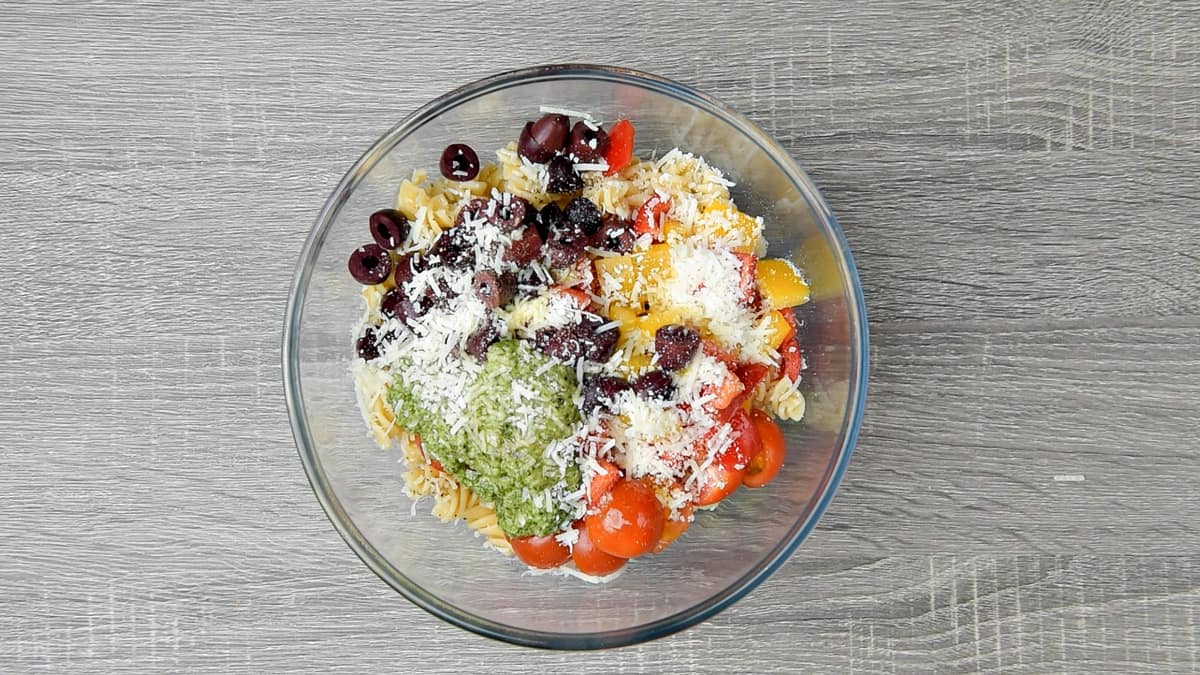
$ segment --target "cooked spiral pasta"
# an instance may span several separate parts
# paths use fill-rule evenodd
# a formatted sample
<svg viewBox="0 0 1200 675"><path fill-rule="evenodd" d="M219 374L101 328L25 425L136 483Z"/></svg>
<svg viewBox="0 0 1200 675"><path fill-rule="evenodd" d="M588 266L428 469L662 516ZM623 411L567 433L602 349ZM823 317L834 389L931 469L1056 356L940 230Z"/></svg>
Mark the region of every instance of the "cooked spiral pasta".
<svg viewBox="0 0 1200 675"><path fill-rule="evenodd" d="M806 407L806 402L803 395L798 390L793 382L786 377L782 377L764 391L763 406L766 410L781 419L793 421L798 421L803 418Z"/></svg>

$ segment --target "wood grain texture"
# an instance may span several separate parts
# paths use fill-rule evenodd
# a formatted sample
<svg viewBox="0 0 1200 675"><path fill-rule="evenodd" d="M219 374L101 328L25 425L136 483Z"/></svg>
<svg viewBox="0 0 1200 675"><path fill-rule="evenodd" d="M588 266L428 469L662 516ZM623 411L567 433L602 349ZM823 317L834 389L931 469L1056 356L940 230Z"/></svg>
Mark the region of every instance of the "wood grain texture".
<svg viewBox="0 0 1200 675"><path fill-rule="evenodd" d="M0 420L0 670L60 672L380 670L656 672L941 671L1195 672L1200 636L1200 529L1193 477L1200 473L1200 201L1200 4L1193 2L728 2L718 12L699 3L624 3L620 18L596 2L568 14L558 3L498 1L479 9L354 1L327 4L15 2L0 8ZM774 133L808 169L840 217L859 264L871 317L873 375L862 441L843 488L814 536L779 574L723 615L683 634L634 648L581 656L527 651L484 640L437 622L392 593L349 554L313 499L296 458L281 398L278 339L290 271L313 216L346 167L382 132L428 98L496 70L561 61L617 63L676 78L725 100ZM552 37L529 36L530 16Z"/></svg>

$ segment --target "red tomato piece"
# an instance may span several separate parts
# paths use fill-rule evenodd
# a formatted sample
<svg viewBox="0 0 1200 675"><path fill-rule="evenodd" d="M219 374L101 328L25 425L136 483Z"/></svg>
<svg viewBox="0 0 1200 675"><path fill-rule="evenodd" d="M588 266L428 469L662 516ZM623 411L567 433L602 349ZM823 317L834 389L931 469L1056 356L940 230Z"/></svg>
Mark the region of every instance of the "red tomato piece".
<svg viewBox="0 0 1200 675"><path fill-rule="evenodd" d="M785 320L791 326L793 334L794 335L798 328L798 323L793 309L789 307L778 310L782 315Z"/></svg>
<svg viewBox="0 0 1200 675"><path fill-rule="evenodd" d="M599 549L611 555L626 558L634 557L650 552L661 538L665 520L662 505L649 483L643 480L632 480L624 479L617 483L595 513L588 515L584 521L591 540Z"/></svg>
<svg viewBox="0 0 1200 675"><path fill-rule="evenodd" d="M735 373L743 384L746 391L752 391L768 376L770 369L768 366L761 364L747 363L745 364L739 364L735 370Z"/></svg>
<svg viewBox="0 0 1200 675"><path fill-rule="evenodd" d="M591 298L586 291L578 288L556 286L551 290L570 297L580 310L587 310L591 302Z"/></svg>
<svg viewBox="0 0 1200 675"><path fill-rule="evenodd" d="M728 368L732 369L736 368L736 360L732 354L724 350L716 343L708 338L701 341L701 348L706 354L723 362Z"/></svg>
<svg viewBox="0 0 1200 675"><path fill-rule="evenodd" d="M652 552L657 553L667 548L687 530L691 523L685 520L672 520L668 519L664 526L663 534L654 548Z"/></svg>
<svg viewBox="0 0 1200 675"><path fill-rule="evenodd" d="M760 449L747 465L743 483L750 488L757 488L765 485L775 478L783 465L786 453L786 445L781 431L776 423L765 413L756 409L751 413L750 418L760 438Z"/></svg>
<svg viewBox="0 0 1200 675"><path fill-rule="evenodd" d="M508 539L515 555L529 566L541 569L549 569L557 567L571 559L571 550L559 542L553 534L546 536L530 536Z"/></svg>
<svg viewBox="0 0 1200 675"><path fill-rule="evenodd" d="M734 492L741 485L745 469L732 469L725 467L727 463L722 457L718 457L705 469L701 491L694 503L699 506L708 506L719 502Z"/></svg>
<svg viewBox="0 0 1200 675"><path fill-rule="evenodd" d="M753 457L759 454L762 448L762 444L758 431L749 414L739 406L732 415L729 422L732 429L732 441L729 448L721 455L719 459L727 469L736 470L744 469Z"/></svg>
<svg viewBox="0 0 1200 675"><path fill-rule="evenodd" d="M605 576L617 571L626 564L627 559L611 555L597 548L588 533L588 529L583 522L577 522L574 526L579 532L578 539L573 546L572 555L576 567L580 572L595 576Z"/></svg>
<svg viewBox="0 0 1200 675"><path fill-rule="evenodd" d="M616 173L629 164L633 156L635 133L633 125L627 119L620 119L608 131L608 147L604 154L605 161L608 165L608 169L604 173L607 177Z"/></svg>
<svg viewBox="0 0 1200 675"><path fill-rule="evenodd" d="M781 362L781 372L793 382L796 382L799 378L802 365L802 356L796 336L794 335L782 344L780 348Z"/></svg>
<svg viewBox="0 0 1200 675"><path fill-rule="evenodd" d="M603 496L607 495L622 477L620 469L614 463L598 458L598 463L605 472L595 474L592 478L587 490L587 501L590 508L597 505Z"/></svg>
<svg viewBox="0 0 1200 675"><path fill-rule="evenodd" d="M663 197L656 192L649 197L639 208L636 214L634 230L638 236L649 233L655 240L659 240L662 226L662 219L669 211L672 205L670 199Z"/></svg>
<svg viewBox="0 0 1200 675"><path fill-rule="evenodd" d="M733 253L739 259L739 293L744 304L751 305L755 304L757 297L756 266L757 258L753 255L744 253Z"/></svg>

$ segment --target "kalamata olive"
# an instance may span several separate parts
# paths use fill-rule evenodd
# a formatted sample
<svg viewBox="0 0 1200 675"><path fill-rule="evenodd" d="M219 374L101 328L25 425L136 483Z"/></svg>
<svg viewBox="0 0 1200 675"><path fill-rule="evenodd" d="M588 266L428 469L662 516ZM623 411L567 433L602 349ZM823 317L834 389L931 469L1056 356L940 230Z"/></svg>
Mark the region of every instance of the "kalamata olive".
<svg viewBox="0 0 1200 675"><path fill-rule="evenodd" d="M376 244L369 244L356 249L351 255L348 261L349 272L355 280L364 285L375 285L383 282L391 272L392 264L389 254L384 248Z"/></svg>
<svg viewBox="0 0 1200 675"><path fill-rule="evenodd" d="M633 221L621 218L614 214L603 214L600 229L590 237L590 244L596 248L622 253L627 253L633 250L636 239L633 229Z"/></svg>
<svg viewBox="0 0 1200 675"><path fill-rule="evenodd" d="M420 264L420 258L419 254L410 253L400 256L393 265L393 278L397 287L401 286L409 282L417 271Z"/></svg>
<svg viewBox="0 0 1200 675"><path fill-rule="evenodd" d="M654 370L639 376L632 384L632 388L637 395L643 398L653 400L669 400L675 396L676 387L670 374L663 370Z"/></svg>
<svg viewBox="0 0 1200 675"><path fill-rule="evenodd" d="M600 409L612 412L614 408L614 403L617 397L621 392L629 389L630 385L622 378L610 376L599 376L588 379L584 384L584 397L582 408L586 415L596 410Z"/></svg>
<svg viewBox="0 0 1200 675"><path fill-rule="evenodd" d="M514 296L516 288L516 277L510 273L499 274L490 270L483 270L475 273L472 282L472 286L475 296L489 308L493 309L508 304Z"/></svg>
<svg viewBox="0 0 1200 675"><path fill-rule="evenodd" d="M394 250L403 245L410 231L410 224L406 217L398 211L393 209L385 209L377 211L371 215L369 220L372 237L378 245L387 250Z"/></svg>
<svg viewBox="0 0 1200 675"><path fill-rule="evenodd" d="M582 197L576 197L569 202L564 212L565 220L582 230L585 235L590 237L598 231L602 222L602 215L600 209L589 199Z"/></svg>
<svg viewBox="0 0 1200 675"><path fill-rule="evenodd" d="M569 120L566 116L559 114L546 114L536 121L527 123L520 136L518 143L518 153L530 161L536 163L544 163L551 159L555 154L565 146L569 133Z"/></svg>
<svg viewBox="0 0 1200 675"><path fill-rule="evenodd" d="M552 236L545 246L551 267L566 268L572 265L586 254L585 247L585 239L567 236Z"/></svg>
<svg viewBox="0 0 1200 675"><path fill-rule="evenodd" d="M554 326L541 329L534 333L534 345L545 353L560 360L569 362L581 357L598 362L604 361L611 355L618 337L618 331L614 329L601 332L597 329L606 321L594 315L584 314L580 322L561 326Z"/></svg>
<svg viewBox="0 0 1200 675"><path fill-rule="evenodd" d="M356 341L356 354L365 361L370 361L379 357L380 353L377 342L377 331L375 327L367 327L361 336Z"/></svg>
<svg viewBox="0 0 1200 675"><path fill-rule="evenodd" d="M461 271L473 267L475 263L475 233L466 225L457 225L446 230L441 233L430 248L425 258L428 263L435 264L439 263L451 269Z"/></svg>
<svg viewBox="0 0 1200 675"><path fill-rule="evenodd" d="M585 316L584 323L589 325L592 335L585 354L588 359L594 362L601 363L607 361L613 354L619 338L619 331L614 325L603 329L601 327L608 323L606 319L599 317Z"/></svg>
<svg viewBox="0 0 1200 675"><path fill-rule="evenodd" d="M502 259L506 262L511 262L521 266L527 265L540 257L543 242L536 228L532 226L527 226L514 234L511 242L504 251Z"/></svg>
<svg viewBox="0 0 1200 675"><path fill-rule="evenodd" d="M480 167L478 155L472 148L465 144L450 144L445 148L440 159L440 172L446 179L463 182L472 180L478 175Z"/></svg>
<svg viewBox="0 0 1200 675"><path fill-rule="evenodd" d="M507 195L508 199L492 200L485 211L487 222L494 224L503 232L510 232L516 230L524 222L527 208L531 208L526 200L515 196Z"/></svg>
<svg viewBox="0 0 1200 675"><path fill-rule="evenodd" d="M457 212L454 224L456 227L466 224L472 224L482 221L486 221L490 200L482 198L473 198Z"/></svg>
<svg viewBox="0 0 1200 675"><path fill-rule="evenodd" d="M607 133L598 126L594 129L584 121L579 121L572 127L567 149L568 154L574 156L577 162L584 163L594 163L603 158L608 146L608 140Z"/></svg>
<svg viewBox="0 0 1200 675"><path fill-rule="evenodd" d="M543 241L548 241L550 233L560 228L564 220L564 215L562 209L556 204L552 202L541 209L538 214L538 232Z"/></svg>
<svg viewBox="0 0 1200 675"><path fill-rule="evenodd" d="M401 287L397 287L390 290L381 297L379 309L381 315L386 318L393 318L405 321L412 315L413 306L405 289Z"/></svg>
<svg viewBox="0 0 1200 675"><path fill-rule="evenodd" d="M575 169L573 164L567 157L557 156L550 160L547 166L547 192L552 193L568 193L582 189L583 185L582 179Z"/></svg>
<svg viewBox="0 0 1200 675"><path fill-rule="evenodd" d="M654 348L658 358L658 365L665 370L672 371L684 368L692 359L700 346L700 335L696 330L680 324L670 324L661 327L655 332Z"/></svg>
<svg viewBox="0 0 1200 675"><path fill-rule="evenodd" d="M467 353L480 360L484 360L489 347L499 339L500 333L496 323L489 317L482 322L466 339L465 346Z"/></svg>

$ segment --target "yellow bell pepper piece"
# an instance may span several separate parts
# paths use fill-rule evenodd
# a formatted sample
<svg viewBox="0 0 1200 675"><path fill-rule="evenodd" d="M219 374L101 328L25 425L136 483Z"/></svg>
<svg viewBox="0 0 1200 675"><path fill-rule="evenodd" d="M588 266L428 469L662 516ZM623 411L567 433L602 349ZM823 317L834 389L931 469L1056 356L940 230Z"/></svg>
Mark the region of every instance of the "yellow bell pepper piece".
<svg viewBox="0 0 1200 675"><path fill-rule="evenodd" d="M773 349L777 349L781 346L792 330L791 326L780 311L772 311L763 318L769 343Z"/></svg>
<svg viewBox="0 0 1200 675"><path fill-rule="evenodd" d="M756 282L760 294L772 308L787 308L807 302L810 296L809 287L792 264L784 259L759 259L756 265Z"/></svg>
<svg viewBox="0 0 1200 675"><path fill-rule="evenodd" d="M665 241L685 240L691 233L679 220L669 219L662 224L661 231L661 238Z"/></svg>
<svg viewBox="0 0 1200 675"><path fill-rule="evenodd" d="M638 254L597 258L594 263L603 293L611 298L633 304L640 304L646 300L671 272L671 257L669 244L654 244L646 251Z"/></svg>
<svg viewBox="0 0 1200 675"><path fill-rule="evenodd" d="M653 310L639 318L638 327L652 339L658 329L664 326L675 323L681 323L681 317L677 310L670 309L663 309L659 310Z"/></svg>

